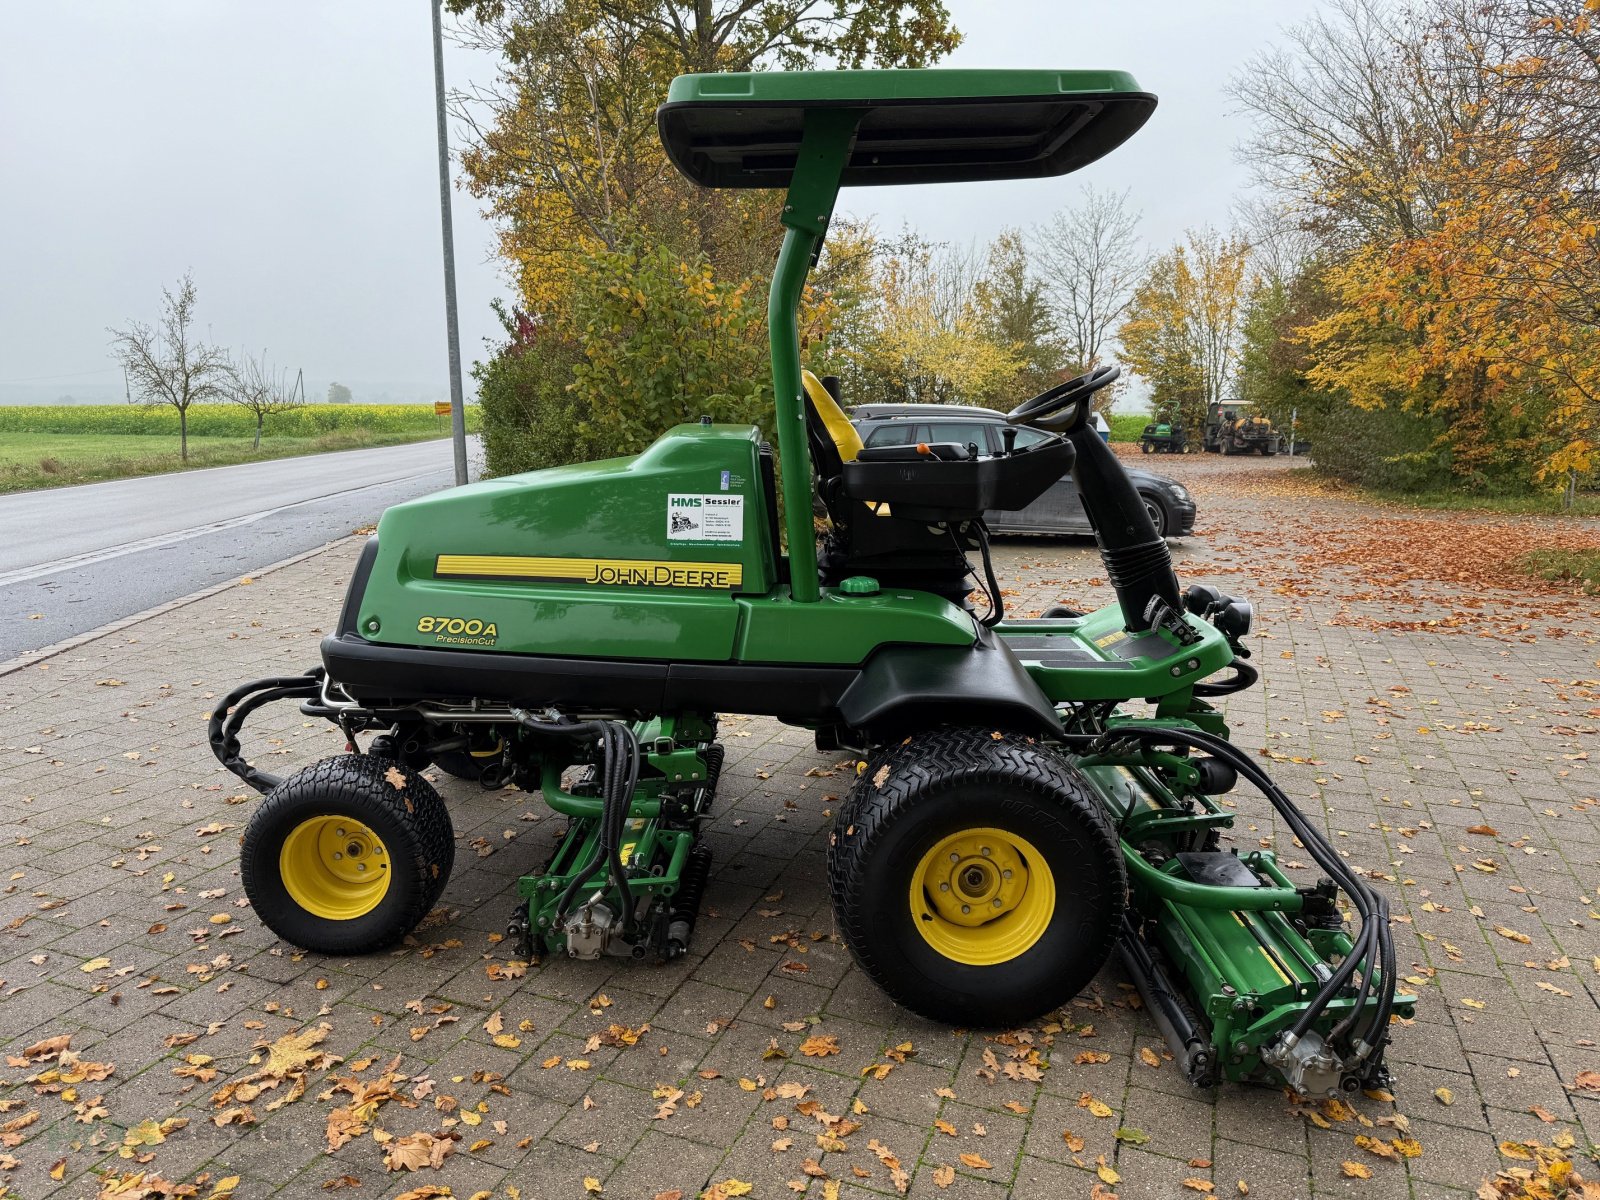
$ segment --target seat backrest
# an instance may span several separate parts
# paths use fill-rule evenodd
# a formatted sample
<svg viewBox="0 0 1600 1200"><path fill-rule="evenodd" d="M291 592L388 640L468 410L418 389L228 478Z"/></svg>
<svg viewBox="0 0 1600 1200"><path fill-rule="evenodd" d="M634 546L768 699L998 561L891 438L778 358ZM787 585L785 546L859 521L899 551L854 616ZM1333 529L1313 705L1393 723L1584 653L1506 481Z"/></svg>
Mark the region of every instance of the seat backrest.
<svg viewBox="0 0 1600 1200"><path fill-rule="evenodd" d="M862 439L839 404L815 374L808 370L802 370L802 379L805 396L807 429L815 467L823 480L835 478L841 473L843 463L854 461L863 449Z"/></svg>

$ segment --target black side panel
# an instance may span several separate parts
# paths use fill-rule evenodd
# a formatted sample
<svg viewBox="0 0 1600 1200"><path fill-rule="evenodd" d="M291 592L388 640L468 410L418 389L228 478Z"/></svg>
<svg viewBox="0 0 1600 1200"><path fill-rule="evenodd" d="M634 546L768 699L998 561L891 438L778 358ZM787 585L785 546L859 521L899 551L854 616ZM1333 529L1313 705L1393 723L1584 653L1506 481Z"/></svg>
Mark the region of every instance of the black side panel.
<svg viewBox="0 0 1600 1200"><path fill-rule="evenodd" d="M337 627L338 635L355 635L361 601L378 553L378 539L375 533L367 539L349 584Z"/></svg>
<svg viewBox="0 0 1600 1200"><path fill-rule="evenodd" d="M325 637L321 652L330 677L360 702L388 706L415 702L477 699L535 705L626 709L647 713L688 709L776 716L798 722L834 720L839 700L859 675L858 668L708 663L675 664L601 659L582 659L372 644L354 634Z"/></svg>
<svg viewBox="0 0 1600 1200"><path fill-rule="evenodd" d="M576 659L371 644L353 633L326 637L320 647L329 676L358 701L369 703L484 699L527 704L581 705L655 712L662 710L668 671L668 664L608 660Z"/></svg>
<svg viewBox="0 0 1600 1200"><path fill-rule="evenodd" d="M951 722L953 717L964 723L993 723L1028 733L1060 734L1061 724L1050 702L1010 650L989 628L980 625L977 641L970 648L895 646L877 651L838 703L843 724L859 729L885 726L911 726Z"/></svg>
<svg viewBox="0 0 1600 1200"><path fill-rule="evenodd" d="M857 668L719 664L673 664L669 670L665 706L667 710L693 710L775 716L797 722L831 719L841 699L861 673Z"/></svg>

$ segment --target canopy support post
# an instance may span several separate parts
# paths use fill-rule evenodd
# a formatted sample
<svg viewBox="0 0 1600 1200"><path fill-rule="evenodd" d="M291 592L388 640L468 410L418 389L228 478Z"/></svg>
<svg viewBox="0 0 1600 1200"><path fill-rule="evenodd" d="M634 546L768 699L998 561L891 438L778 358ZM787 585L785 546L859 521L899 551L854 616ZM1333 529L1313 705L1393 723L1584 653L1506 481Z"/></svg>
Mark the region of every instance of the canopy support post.
<svg viewBox="0 0 1600 1200"><path fill-rule="evenodd" d="M786 231L770 287L768 316L779 458L782 465L791 598L799 602L816 602L820 597L811 496L811 462L805 424L797 312L807 276L820 250L863 109L820 108L807 111L797 158L781 219Z"/></svg>

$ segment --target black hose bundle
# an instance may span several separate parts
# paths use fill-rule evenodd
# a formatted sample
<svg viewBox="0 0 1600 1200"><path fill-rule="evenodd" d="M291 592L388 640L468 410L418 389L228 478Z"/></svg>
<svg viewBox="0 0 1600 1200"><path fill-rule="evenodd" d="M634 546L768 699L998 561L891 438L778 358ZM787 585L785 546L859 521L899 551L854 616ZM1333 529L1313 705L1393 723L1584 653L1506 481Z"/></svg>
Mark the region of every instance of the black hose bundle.
<svg viewBox="0 0 1600 1200"><path fill-rule="evenodd" d="M323 668L318 667L298 676L271 677L244 684L230 692L214 709L208 722L208 741L214 755L223 766L258 792L265 794L281 783L281 776L258 769L242 757L239 735L245 719L257 709L281 699L314 697L320 692L324 674Z"/></svg>
<svg viewBox="0 0 1600 1200"><path fill-rule="evenodd" d="M593 738L599 742L600 756L597 773L601 782L602 811L595 853L575 869L555 908L554 921L559 925L570 909L579 890L603 867L608 875L600 886L614 885L620 895L624 936L631 941L634 936L634 915L620 852L633 795L637 787L642 765L639 741L629 725L610 720L577 722L541 720L518 708L511 711L524 727L540 734L571 738Z"/></svg>

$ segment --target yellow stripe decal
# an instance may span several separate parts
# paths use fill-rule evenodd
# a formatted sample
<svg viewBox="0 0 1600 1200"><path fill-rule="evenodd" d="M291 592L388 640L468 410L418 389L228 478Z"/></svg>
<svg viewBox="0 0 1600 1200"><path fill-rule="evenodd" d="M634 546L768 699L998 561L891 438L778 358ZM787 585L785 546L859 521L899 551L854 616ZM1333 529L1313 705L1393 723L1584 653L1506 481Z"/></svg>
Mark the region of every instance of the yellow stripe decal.
<svg viewBox="0 0 1600 1200"><path fill-rule="evenodd" d="M1257 943L1257 948L1273 971L1285 985L1290 985L1293 981L1285 973L1277 961L1264 945ZM1249 930L1251 925L1236 911L1231 914L1241 927Z"/></svg>
<svg viewBox="0 0 1600 1200"><path fill-rule="evenodd" d="M742 584L742 564L736 563L682 562L647 560L614 560L449 554L436 557L435 578L511 579L627 586L727 589Z"/></svg>

